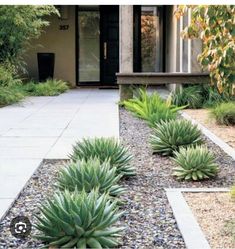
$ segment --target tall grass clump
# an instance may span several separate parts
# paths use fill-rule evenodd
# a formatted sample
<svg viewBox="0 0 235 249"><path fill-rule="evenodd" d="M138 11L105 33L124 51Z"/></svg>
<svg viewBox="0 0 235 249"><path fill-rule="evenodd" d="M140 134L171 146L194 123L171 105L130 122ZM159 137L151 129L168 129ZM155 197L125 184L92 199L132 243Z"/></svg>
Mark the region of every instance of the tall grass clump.
<svg viewBox="0 0 235 249"><path fill-rule="evenodd" d="M190 87L185 87L177 88L175 92L173 93L171 93L172 103L177 106L187 106L187 108L195 109L200 108L202 107L204 102L202 94L202 87L200 86L188 86Z"/></svg>
<svg viewBox="0 0 235 249"><path fill-rule="evenodd" d="M61 80L52 79L48 79L44 82L39 83L31 82L30 82L24 85L23 88L23 89L26 93L26 94L34 96L56 96L62 93L63 93L69 89L69 87L67 83Z"/></svg>
<svg viewBox="0 0 235 249"><path fill-rule="evenodd" d="M216 122L221 125L235 125L235 102L228 102L226 103L222 103L218 105L211 110L211 115L214 119L215 117Z"/></svg>

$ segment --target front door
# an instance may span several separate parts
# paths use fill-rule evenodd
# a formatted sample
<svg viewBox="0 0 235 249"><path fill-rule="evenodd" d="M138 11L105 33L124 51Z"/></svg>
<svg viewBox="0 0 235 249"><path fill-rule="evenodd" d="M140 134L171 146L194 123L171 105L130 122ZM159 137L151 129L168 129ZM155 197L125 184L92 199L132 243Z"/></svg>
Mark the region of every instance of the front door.
<svg viewBox="0 0 235 249"><path fill-rule="evenodd" d="M105 85L111 85L116 83L116 78L115 74L119 71L119 6L101 6L100 10L101 12L101 79L102 77L101 83Z"/></svg>
<svg viewBox="0 0 235 249"><path fill-rule="evenodd" d="M119 6L92 6L88 7L79 6L78 11L78 19L77 60L77 81L78 85L97 85L101 86L116 85L116 78L115 74L119 71Z"/></svg>

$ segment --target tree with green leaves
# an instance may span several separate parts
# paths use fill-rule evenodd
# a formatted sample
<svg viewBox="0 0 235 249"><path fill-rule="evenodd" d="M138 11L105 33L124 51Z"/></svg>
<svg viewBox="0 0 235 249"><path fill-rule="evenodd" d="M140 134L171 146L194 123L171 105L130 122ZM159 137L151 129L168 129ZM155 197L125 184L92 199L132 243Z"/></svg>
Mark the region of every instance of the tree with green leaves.
<svg viewBox="0 0 235 249"><path fill-rule="evenodd" d="M24 64L22 56L29 46L31 39L35 39L39 37L43 30L43 28L49 25L49 22L43 17L53 14L59 15L58 10L54 6L44 5L46 6L27 5L15 6L6 5L4 6L0 6L0 64L8 65L22 68Z"/></svg>
<svg viewBox="0 0 235 249"><path fill-rule="evenodd" d="M175 13L176 17L183 16L190 8L192 15L191 24L184 29L182 33L183 38L201 38L203 45L202 53L198 55L198 60L202 67L210 72L211 80L212 84L217 87L219 93L226 92L231 95L235 95L235 22L235 5L194 5L185 6L180 5Z"/></svg>

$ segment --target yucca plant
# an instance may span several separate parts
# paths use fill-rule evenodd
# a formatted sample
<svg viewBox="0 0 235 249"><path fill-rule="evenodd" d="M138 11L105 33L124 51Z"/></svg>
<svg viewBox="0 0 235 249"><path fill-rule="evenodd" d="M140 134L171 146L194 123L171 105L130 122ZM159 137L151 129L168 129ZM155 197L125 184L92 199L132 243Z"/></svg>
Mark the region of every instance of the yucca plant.
<svg viewBox="0 0 235 249"><path fill-rule="evenodd" d="M37 222L35 226L39 233L35 237L43 241L50 248L110 248L117 247L120 242L116 239L120 236L120 232L124 229L121 227L113 227L114 223L122 216L123 212L119 212L117 207L116 202L111 202L107 194L100 195L97 190L93 190L89 194L84 191L80 192L76 190L72 193L67 190L56 193L52 199L48 199L46 203L40 208L41 216L37 216Z"/></svg>
<svg viewBox="0 0 235 249"><path fill-rule="evenodd" d="M65 167L61 169L56 185L62 190L67 189L70 191L74 191L76 189L79 191L85 190L87 192L91 192L92 189L98 189L100 193L107 193L112 196L118 196L125 192L125 189L117 184L120 179L123 175L116 175L116 167L111 168L109 162L103 162L101 165L100 162L97 158L95 159L90 159L86 161L84 160L74 162Z"/></svg>
<svg viewBox="0 0 235 249"><path fill-rule="evenodd" d="M112 167L116 167L116 173L126 176L130 176L135 175L135 169L131 166L129 164L133 156L129 154L128 149L121 145L116 139L112 138L94 138L92 139L84 139L76 143L73 147L73 152L69 156L73 161L82 160L86 161L92 158L96 158L100 160L100 164L101 163L108 161Z"/></svg>
<svg viewBox="0 0 235 249"><path fill-rule="evenodd" d="M200 130L194 125L189 121L182 119L178 120L172 120L167 122L163 121L156 125L153 129L154 134L150 137L150 143L152 147L154 153L160 153L165 156L172 155L174 151L178 151L180 147L184 147L201 144L203 141Z"/></svg>
<svg viewBox="0 0 235 249"><path fill-rule="evenodd" d="M215 162L215 158L213 154L205 147L201 146L197 146L195 147L182 148L178 151L180 152L175 151L173 160L177 165L178 166L173 169L173 175L177 177L177 179L182 180L194 180L194 181L206 179L217 176L218 171L218 167L216 163Z"/></svg>
<svg viewBox="0 0 235 249"><path fill-rule="evenodd" d="M153 126L154 124L164 120L164 121L169 120L175 119L177 116L178 111L184 108L185 107L177 107L173 105L172 105L170 101L166 101L164 100L155 92L151 94L148 94L146 90L140 88L139 92L135 98L125 101L123 103L126 109L130 111L135 115L140 118L146 120L150 126Z"/></svg>

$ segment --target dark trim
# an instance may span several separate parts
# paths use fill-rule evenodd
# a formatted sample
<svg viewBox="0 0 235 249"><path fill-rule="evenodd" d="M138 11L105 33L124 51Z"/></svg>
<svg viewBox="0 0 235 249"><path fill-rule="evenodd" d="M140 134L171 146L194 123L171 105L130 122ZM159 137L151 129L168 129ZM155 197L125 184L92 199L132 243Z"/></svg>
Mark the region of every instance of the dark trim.
<svg viewBox="0 0 235 249"><path fill-rule="evenodd" d="M76 4L75 9L75 69L76 87L78 84L78 78L79 80L78 73L78 67L79 53L79 49L78 40L79 42L78 31L78 7Z"/></svg>
<svg viewBox="0 0 235 249"><path fill-rule="evenodd" d="M134 72L141 72L141 6L139 5L134 5L133 8L133 35L133 68Z"/></svg>
<svg viewBox="0 0 235 249"><path fill-rule="evenodd" d="M104 76L103 77L104 72L103 67L104 61L103 57L104 59L104 54L103 47L102 47L104 43L104 37L102 33L103 27L103 17L104 7L102 6L100 6L100 86L102 85L101 82Z"/></svg>
<svg viewBox="0 0 235 249"><path fill-rule="evenodd" d="M166 6L163 5L162 8L163 8L162 11L162 16L161 20L162 18L161 29L161 33L160 33L162 37L162 72L166 72L166 54L167 56L166 51L167 53L166 48L166 41L167 41L166 37L167 29L166 31L167 16L166 12L167 10Z"/></svg>

